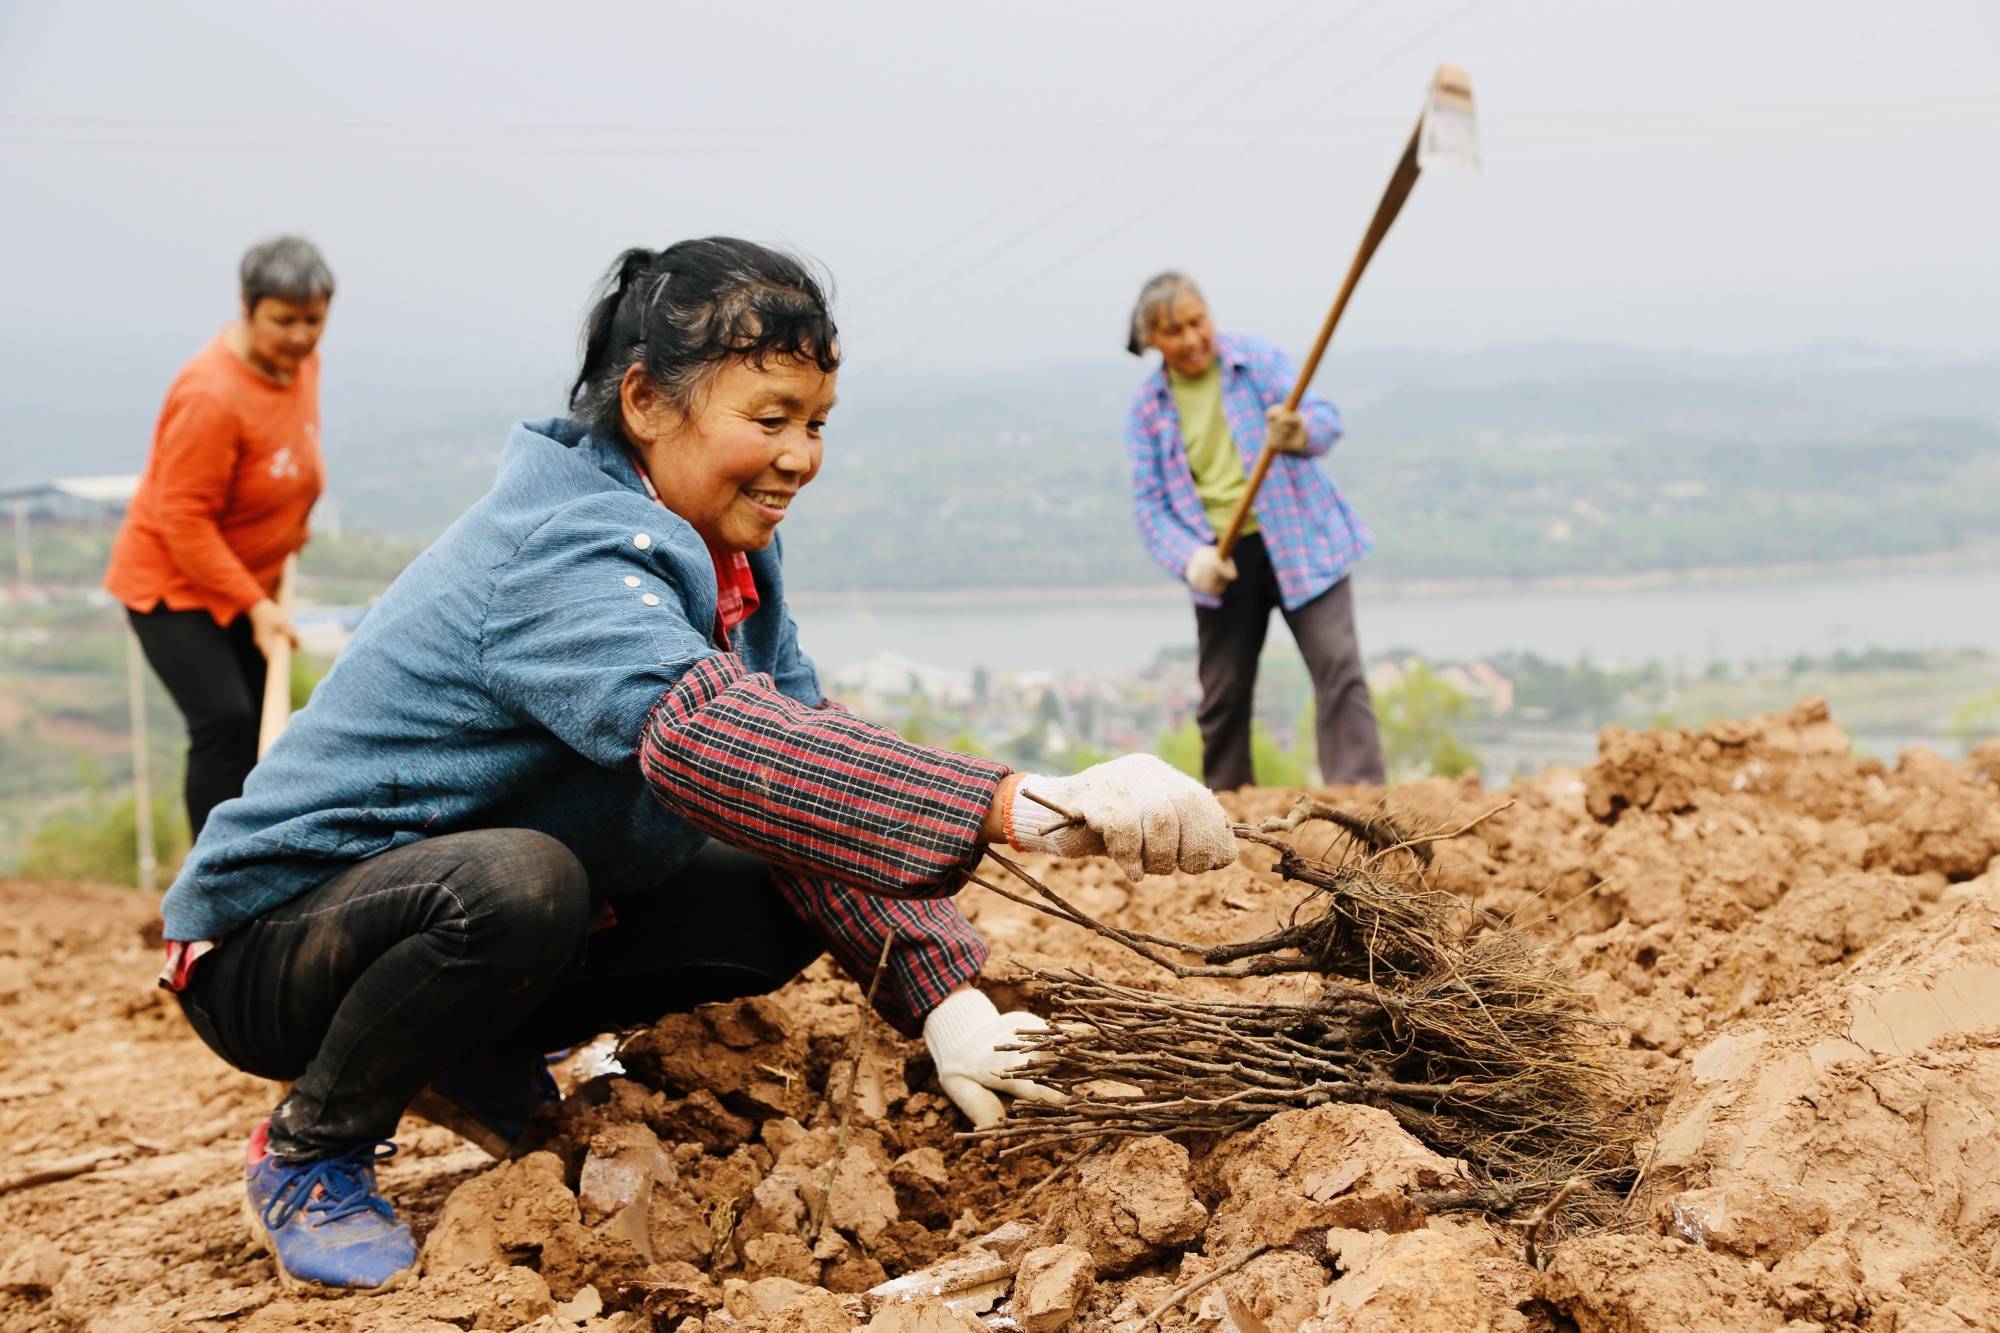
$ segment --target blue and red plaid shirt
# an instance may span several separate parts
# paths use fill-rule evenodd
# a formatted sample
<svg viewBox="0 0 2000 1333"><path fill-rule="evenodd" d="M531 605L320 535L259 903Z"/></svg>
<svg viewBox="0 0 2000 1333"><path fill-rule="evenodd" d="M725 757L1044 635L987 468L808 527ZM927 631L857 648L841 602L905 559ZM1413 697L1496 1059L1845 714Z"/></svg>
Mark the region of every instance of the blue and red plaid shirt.
<svg viewBox="0 0 2000 1333"><path fill-rule="evenodd" d="M1296 609L1330 589L1373 545L1373 536L1314 459L1327 453L1343 432L1339 412L1328 399L1309 393L1300 405L1310 445L1306 456L1277 455L1254 502L1254 512L1277 578L1284 608ZM1179 580L1196 548L1217 542L1192 475L1166 370L1161 366L1142 384L1127 416L1125 440L1135 514L1142 539L1153 558ZM1296 377L1296 367L1282 351L1266 341L1241 335L1221 334L1217 346L1226 419L1247 473L1265 443L1267 407L1284 401ZM1198 605L1219 606L1219 600L1189 590Z"/></svg>

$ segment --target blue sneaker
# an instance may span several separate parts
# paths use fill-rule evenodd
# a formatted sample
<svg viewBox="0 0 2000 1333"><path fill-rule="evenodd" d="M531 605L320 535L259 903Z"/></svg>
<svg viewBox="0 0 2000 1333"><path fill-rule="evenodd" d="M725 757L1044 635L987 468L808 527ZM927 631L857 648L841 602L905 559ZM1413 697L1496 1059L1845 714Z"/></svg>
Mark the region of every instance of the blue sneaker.
<svg viewBox="0 0 2000 1333"><path fill-rule="evenodd" d="M364 1292L387 1290L415 1279L419 1252L411 1234L376 1188L373 1164L396 1153L393 1144L367 1144L336 1157L289 1164L268 1152L269 1123L265 1120L253 1132L246 1153L246 1212L254 1239L273 1254L281 1284L291 1291L310 1286Z"/></svg>
<svg viewBox="0 0 2000 1333"><path fill-rule="evenodd" d="M435 1077L408 1106L409 1111L468 1140L498 1159L507 1159L522 1149L530 1123L538 1113L561 1103L561 1093L547 1066L547 1058L533 1053L504 1052L446 1070Z"/></svg>

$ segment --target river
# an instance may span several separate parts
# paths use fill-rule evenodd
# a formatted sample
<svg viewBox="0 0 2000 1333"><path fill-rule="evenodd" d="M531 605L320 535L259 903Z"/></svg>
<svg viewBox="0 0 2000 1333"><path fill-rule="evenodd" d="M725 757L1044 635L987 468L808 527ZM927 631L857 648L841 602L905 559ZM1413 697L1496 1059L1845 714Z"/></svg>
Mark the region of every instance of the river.
<svg viewBox="0 0 2000 1333"><path fill-rule="evenodd" d="M1356 584L1359 632L1368 655L1407 648L1435 660L1468 660L1516 649L1565 663L1587 658L1601 665L1657 660L1697 668L1712 660L1771 660L1868 648L1973 648L2000 655L2000 566L1718 580L1621 588L1521 588L1475 593L1422 594L1371 591L1363 575ZM1190 607L1174 586L1116 593L1094 601L1067 590L1046 595L966 593L962 599L795 599L802 644L830 671L883 652L954 670L1118 672L1142 667L1165 647L1193 644ZM1274 625L1273 644L1285 643L1282 625Z"/></svg>

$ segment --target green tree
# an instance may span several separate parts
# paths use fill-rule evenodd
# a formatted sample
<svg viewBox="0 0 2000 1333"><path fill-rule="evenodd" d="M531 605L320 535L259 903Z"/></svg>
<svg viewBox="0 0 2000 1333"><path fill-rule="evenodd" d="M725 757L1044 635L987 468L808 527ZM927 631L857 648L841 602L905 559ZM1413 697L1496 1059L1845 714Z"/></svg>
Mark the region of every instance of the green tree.
<svg viewBox="0 0 2000 1333"><path fill-rule="evenodd" d="M1306 769L1297 756L1278 743L1261 722L1252 724L1252 754L1255 779L1258 786L1296 789L1306 785Z"/></svg>
<svg viewBox="0 0 2000 1333"><path fill-rule="evenodd" d="M330 662L303 652L294 652L291 658L291 668L289 686L291 709L295 712L305 707L315 689L330 668Z"/></svg>
<svg viewBox="0 0 2000 1333"><path fill-rule="evenodd" d="M1303 787L1306 781L1306 771L1296 756L1287 752L1261 723L1254 723L1252 730L1252 755L1255 784L1260 786L1290 788ZM1153 745L1153 752L1171 765L1198 780L1202 777L1202 746L1198 726L1190 719L1174 731L1160 736Z"/></svg>
<svg viewBox="0 0 2000 1333"><path fill-rule="evenodd" d="M1032 725L1000 741L996 757L1019 768L1047 772L1053 766L1045 745L1046 729Z"/></svg>
<svg viewBox="0 0 2000 1333"><path fill-rule="evenodd" d="M1040 696L1036 708L1037 724L1046 729L1052 725L1060 725L1061 713L1060 703L1052 689L1045 689Z"/></svg>
<svg viewBox="0 0 2000 1333"><path fill-rule="evenodd" d="M1391 780L1400 780L1432 774L1456 778L1476 766L1478 758L1457 739L1451 725L1470 719L1476 712L1474 701L1431 672L1427 665L1417 661L1395 687L1375 694L1375 704Z"/></svg>
<svg viewBox="0 0 2000 1333"><path fill-rule="evenodd" d="M19 870L25 876L133 886L137 885L137 852L136 803L130 795L113 800L95 783L86 792L83 806L45 820L31 835ZM152 797L159 883L170 881L189 848L188 828L179 797L178 782Z"/></svg>
<svg viewBox="0 0 2000 1333"><path fill-rule="evenodd" d="M991 757L989 752L977 736L970 729L962 729L948 739L942 747L958 753L982 757Z"/></svg>
<svg viewBox="0 0 2000 1333"><path fill-rule="evenodd" d="M1294 728L1294 743L1291 756L1303 774L1317 772L1317 700L1309 689L1302 700Z"/></svg>
<svg viewBox="0 0 2000 1333"><path fill-rule="evenodd" d="M1080 743L1069 748L1062 757L1063 763L1072 774L1117 757L1088 743Z"/></svg>
<svg viewBox="0 0 2000 1333"><path fill-rule="evenodd" d="M1947 731L1968 753L1982 741L2000 734L2000 688L1967 700L1953 711Z"/></svg>
<svg viewBox="0 0 2000 1333"><path fill-rule="evenodd" d="M1197 724L1190 718L1173 732L1163 734L1155 741L1153 752L1160 758L1181 771L1198 780L1202 777L1202 746Z"/></svg>

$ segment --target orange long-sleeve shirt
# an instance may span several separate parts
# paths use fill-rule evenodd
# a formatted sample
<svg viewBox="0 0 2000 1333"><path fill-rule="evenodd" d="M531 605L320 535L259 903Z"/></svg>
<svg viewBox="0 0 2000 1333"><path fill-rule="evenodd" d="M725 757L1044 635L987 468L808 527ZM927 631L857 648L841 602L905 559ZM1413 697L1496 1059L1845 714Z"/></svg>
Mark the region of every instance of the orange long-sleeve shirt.
<svg viewBox="0 0 2000 1333"><path fill-rule="evenodd" d="M149 462L113 547L104 587L135 611L206 609L222 627L275 590L284 564L306 541L309 514L323 487L324 469L318 442L318 354L309 355L290 384L281 386L256 373L231 351L220 334L185 366L170 388L158 421Z"/></svg>

